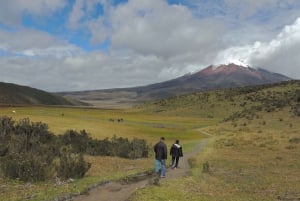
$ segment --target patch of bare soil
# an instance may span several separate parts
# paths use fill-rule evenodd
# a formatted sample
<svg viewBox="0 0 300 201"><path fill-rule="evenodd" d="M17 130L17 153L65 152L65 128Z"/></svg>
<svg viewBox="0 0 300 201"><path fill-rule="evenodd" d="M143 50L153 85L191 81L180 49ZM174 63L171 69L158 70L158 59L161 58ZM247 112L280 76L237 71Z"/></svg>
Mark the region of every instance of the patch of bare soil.
<svg viewBox="0 0 300 201"><path fill-rule="evenodd" d="M145 178L128 181L116 181L108 182L104 184L98 186L90 190L87 195L80 195L71 199L74 201L127 201L131 196L137 189L146 187L147 185L151 185L153 179L144 177ZM175 169L167 168L166 178L162 178L160 181L163 185L163 182L169 180L184 176L186 175L189 169L188 158L192 157L201 151L205 146L206 142L205 140L198 144L196 148L192 152L184 154L184 157L181 157L179 163L179 168Z"/></svg>

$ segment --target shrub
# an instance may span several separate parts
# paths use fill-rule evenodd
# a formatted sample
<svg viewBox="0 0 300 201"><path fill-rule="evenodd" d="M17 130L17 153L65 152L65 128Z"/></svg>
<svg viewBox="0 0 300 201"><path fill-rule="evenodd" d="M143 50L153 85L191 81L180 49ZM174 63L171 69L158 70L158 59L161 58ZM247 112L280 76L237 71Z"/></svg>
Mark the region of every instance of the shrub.
<svg viewBox="0 0 300 201"><path fill-rule="evenodd" d="M127 158L135 158L148 157L149 146L145 140L139 139L128 140L127 138L118 138L115 136L110 140L107 138L103 140L92 139L85 130L79 132L72 130L66 131L64 135L56 136L48 131L48 125L41 122L31 122L28 118L22 119L17 122L8 117L0 117L0 166L4 176L13 179L18 178L23 181L42 181L55 175L55 170L58 176L62 178L68 178L73 177L80 178L84 176L91 166L91 164L84 161L83 154L110 156L117 156ZM54 164L57 158L59 160L58 164Z"/></svg>
<svg viewBox="0 0 300 201"><path fill-rule="evenodd" d="M288 140L290 141L288 142L296 144L300 143L300 138L295 137Z"/></svg>
<svg viewBox="0 0 300 201"><path fill-rule="evenodd" d="M300 105L298 102L296 105L291 108L293 113L295 114L293 115L300 116Z"/></svg>
<svg viewBox="0 0 300 201"><path fill-rule="evenodd" d="M29 181L34 182L39 181L43 181L48 177L48 173L52 166L52 165L47 163L45 157L36 155L31 153L12 153L1 159L1 167L2 171L6 177L13 179L19 179L26 182Z"/></svg>
<svg viewBox="0 0 300 201"><path fill-rule="evenodd" d="M8 152L9 148L9 143L8 143L11 137L10 138L12 131L13 133L14 127L14 122L11 117L4 116L0 118L0 157L1 157L5 156Z"/></svg>
<svg viewBox="0 0 300 201"><path fill-rule="evenodd" d="M207 173L210 172L209 165L208 161L207 163L206 161L204 164L203 162L203 167L202 171L203 173Z"/></svg>
<svg viewBox="0 0 300 201"><path fill-rule="evenodd" d="M134 138L131 142L130 144L131 148L129 151L128 156L130 158L141 158L148 157L149 147L147 144L146 140Z"/></svg>
<svg viewBox="0 0 300 201"><path fill-rule="evenodd" d="M77 131L71 130L67 130L64 134L59 136L59 142L63 145L71 145L72 149L72 152L78 153L82 153L86 152L89 142L92 140L86 132L87 131L83 130L78 133Z"/></svg>
<svg viewBox="0 0 300 201"><path fill-rule="evenodd" d="M0 117L0 132L1 144L0 153L1 169L4 176L13 179L19 179L23 181L29 181L34 182L39 181L43 181L52 176L52 170L55 170L54 160L59 156L59 151L62 143L60 143L56 136L48 131L48 126L45 124L40 122L32 123L28 118L22 119L17 122L8 117ZM73 166L71 174L79 177L85 173L90 166L83 159L83 157L74 158L77 160L72 160L70 159L65 162L71 161ZM67 154L71 155L71 150L69 150Z"/></svg>
<svg viewBox="0 0 300 201"><path fill-rule="evenodd" d="M83 155L81 154L77 154L66 152L61 154L59 164L56 169L57 169L57 176L64 179L73 178L82 178L89 169L90 169L91 165L90 163L84 161Z"/></svg>

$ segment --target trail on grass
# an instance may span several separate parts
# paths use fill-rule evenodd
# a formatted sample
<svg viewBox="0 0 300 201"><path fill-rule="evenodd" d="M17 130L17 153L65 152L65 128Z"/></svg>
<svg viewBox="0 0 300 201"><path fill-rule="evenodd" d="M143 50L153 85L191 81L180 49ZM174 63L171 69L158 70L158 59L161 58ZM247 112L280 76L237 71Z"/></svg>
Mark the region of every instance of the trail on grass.
<svg viewBox="0 0 300 201"><path fill-rule="evenodd" d="M127 201L137 189L143 188L149 185L150 178L144 178L144 179L137 181L126 182L122 181L114 181L103 184L90 190L87 195L81 195L73 198L72 201L109 201L107 200L114 201ZM179 164L179 168L175 169L167 168L166 178L160 180L161 184L165 181L181 177L186 175L189 169L188 159L193 156L201 152L206 144L206 138L199 143L193 151L188 153L184 154L184 156L180 158ZM169 164L171 159L168 159Z"/></svg>

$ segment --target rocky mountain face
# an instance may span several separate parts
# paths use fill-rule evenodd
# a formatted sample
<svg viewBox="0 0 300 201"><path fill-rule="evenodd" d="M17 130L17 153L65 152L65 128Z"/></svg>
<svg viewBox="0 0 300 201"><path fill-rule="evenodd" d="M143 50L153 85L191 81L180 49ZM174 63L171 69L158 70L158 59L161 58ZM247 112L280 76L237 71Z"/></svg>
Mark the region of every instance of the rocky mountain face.
<svg viewBox="0 0 300 201"><path fill-rule="evenodd" d="M274 73L258 68L259 69L237 65L232 63L225 65L220 65L216 67L214 66L210 66L198 72L191 75L186 80L192 79L196 79L198 81L202 83L202 87L207 87L211 89L217 88L224 88L240 86L253 85L257 85L273 83L290 80L290 78L280 74Z"/></svg>

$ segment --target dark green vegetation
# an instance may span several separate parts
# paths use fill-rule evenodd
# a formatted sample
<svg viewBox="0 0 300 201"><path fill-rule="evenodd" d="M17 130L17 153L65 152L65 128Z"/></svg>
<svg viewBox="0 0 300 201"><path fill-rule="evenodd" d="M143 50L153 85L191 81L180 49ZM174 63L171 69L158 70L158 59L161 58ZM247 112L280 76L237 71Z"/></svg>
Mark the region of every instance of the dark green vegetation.
<svg viewBox="0 0 300 201"><path fill-rule="evenodd" d="M68 106L75 105L89 105L75 100L63 98L63 97L50 93L40 90L29 87L13 84L0 82L0 103L3 104L7 104L11 105L15 104L30 105L70 105Z"/></svg>
<svg viewBox="0 0 300 201"><path fill-rule="evenodd" d="M102 156L117 156L127 158L136 158L147 157L149 148L145 140L135 139L131 141L125 138L118 138L115 136L110 139L99 140L93 139L83 130L79 132L72 130L68 130L62 135L55 135L48 131L48 126L40 122L32 122L28 119L22 119L16 123L12 118L4 116L0 118L0 159L2 171L6 177L13 179L19 179L23 181L42 181L53 178L57 176L64 179L73 178L82 178L89 169L91 164L84 161L83 154Z"/></svg>

